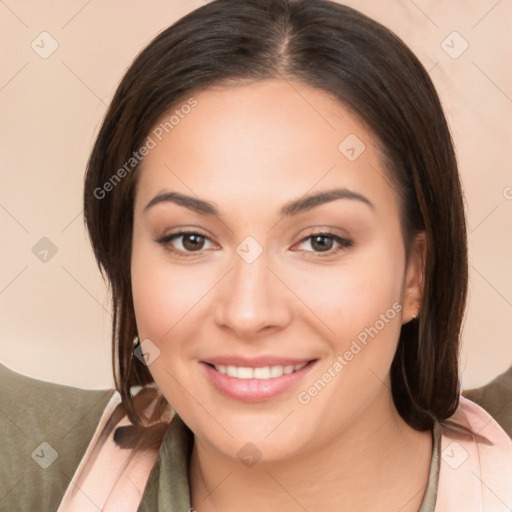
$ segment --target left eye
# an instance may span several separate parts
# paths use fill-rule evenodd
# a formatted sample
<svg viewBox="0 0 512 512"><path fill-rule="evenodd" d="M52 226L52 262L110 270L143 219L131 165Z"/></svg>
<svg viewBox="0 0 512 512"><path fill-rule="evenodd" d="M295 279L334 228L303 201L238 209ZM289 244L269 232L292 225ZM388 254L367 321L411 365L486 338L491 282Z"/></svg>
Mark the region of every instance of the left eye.
<svg viewBox="0 0 512 512"><path fill-rule="evenodd" d="M332 233L316 233L306 237L301 240L300 245L308 243L313 250L306 252L327 253L331 254L340 250L351 246L352 242L349 240L338 236ZM332 247L337 243L340 247L338 250L332 251Z"/></svg>

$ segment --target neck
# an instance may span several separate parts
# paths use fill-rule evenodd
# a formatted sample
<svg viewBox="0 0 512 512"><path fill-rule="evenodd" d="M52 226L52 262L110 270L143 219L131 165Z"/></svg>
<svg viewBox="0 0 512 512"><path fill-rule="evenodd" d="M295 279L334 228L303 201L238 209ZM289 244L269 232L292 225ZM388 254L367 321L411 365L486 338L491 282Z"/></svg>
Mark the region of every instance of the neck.
<svg viewBox="0 0 512 512"><path fill-rule="evenodd" d="M432 450L431 432L419 432L406 425L396 410L388 388L383 387L383 392L359 419L340 435L309 452L301 453L282 461L268 463L260 462L250 468L243 467L240 462L228 458L195 440L189 471L192 506L200 512L222 511L227 512L238 510L250 511L279 510L283 512L305 510L316 510L341 512L359 510L370 512L379 510L399 510L403 512L416 512L421 504L427 484Z"/></svg>

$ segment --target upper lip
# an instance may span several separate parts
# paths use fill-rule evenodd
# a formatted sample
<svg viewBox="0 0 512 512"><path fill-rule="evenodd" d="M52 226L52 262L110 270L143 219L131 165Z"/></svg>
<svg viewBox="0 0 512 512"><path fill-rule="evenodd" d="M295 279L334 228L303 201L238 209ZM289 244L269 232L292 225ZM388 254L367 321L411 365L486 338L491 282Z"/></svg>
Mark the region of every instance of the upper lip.
<svg viewBox="0 0 512 512"><path fill-rule="evenodd" d="M240 356L227 355L225 356L215 356L202 360L202 362L215 365L246 367L253 368L282 365L282 366L297 365L310 362L314 359L311 358L294 358L274 356L244 357Z"/></svg>

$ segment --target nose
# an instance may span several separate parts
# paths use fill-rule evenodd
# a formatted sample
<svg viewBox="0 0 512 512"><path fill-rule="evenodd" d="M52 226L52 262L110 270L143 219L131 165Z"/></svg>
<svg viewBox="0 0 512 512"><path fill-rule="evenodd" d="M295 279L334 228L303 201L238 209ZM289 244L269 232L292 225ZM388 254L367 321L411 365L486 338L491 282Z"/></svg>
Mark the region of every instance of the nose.
<svg viewBox="0 0 512 512"><path fill-rule="evenodd" d="M215 321L219 326L229 330L240 339L254 339L263 334L284 328L290 322L292 314L290 300L290 294L282 281L278 278L274 269L270 269L266 252L263 252L256 260L249 263L237 254L233 254L233 267L221 284L216 298L215 315Z"/></svg>

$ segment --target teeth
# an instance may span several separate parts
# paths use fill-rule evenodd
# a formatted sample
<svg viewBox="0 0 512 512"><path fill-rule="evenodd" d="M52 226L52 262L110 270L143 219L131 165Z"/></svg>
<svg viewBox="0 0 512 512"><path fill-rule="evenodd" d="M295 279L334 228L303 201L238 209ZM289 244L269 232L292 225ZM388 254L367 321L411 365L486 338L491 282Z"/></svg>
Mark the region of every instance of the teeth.
<svg viewBox="0 0 512 512"><path fill-rule="evenodd" d="M235 376L241 379L249 379L253 378L253 373L254 373L252 368L244 367L232 367L236 369L236 375L232 375Z"/></svg>
<svg viewBox="0 0 512 512"><path fill-rule="evenodd" d="M284 369L284 374L289 374L293 372L294 370L294 366L290 365L291 366L285 366Z"/></svg>
<svg viewBox="0 0 512 512"><path fill-rule="evenodd" d="M215 369L220 373L241 379L258 379L262 380L280 377L284 375L290 374L303 368L308 363L303 363L296 365L279 365L260 367L255 368L249 367L239 367L231 365L226 366L224 365L214 365Z"/></svg>
<svg viewBox="0 0 512 512"><path fill-rule="evenodd" d="M251 377L258 379L269 379L271 375L270 368L270 366L265 366L267 367L255 368L253 371L253 376Z"/></svg>
<svg viewBox="0 0 512 512"><path fill-rule="evenodd" d="M284 370L282 366L273 366L271 367L270 368L270 377L273 378L282 376L284 372L283 370Z"/></svg>

